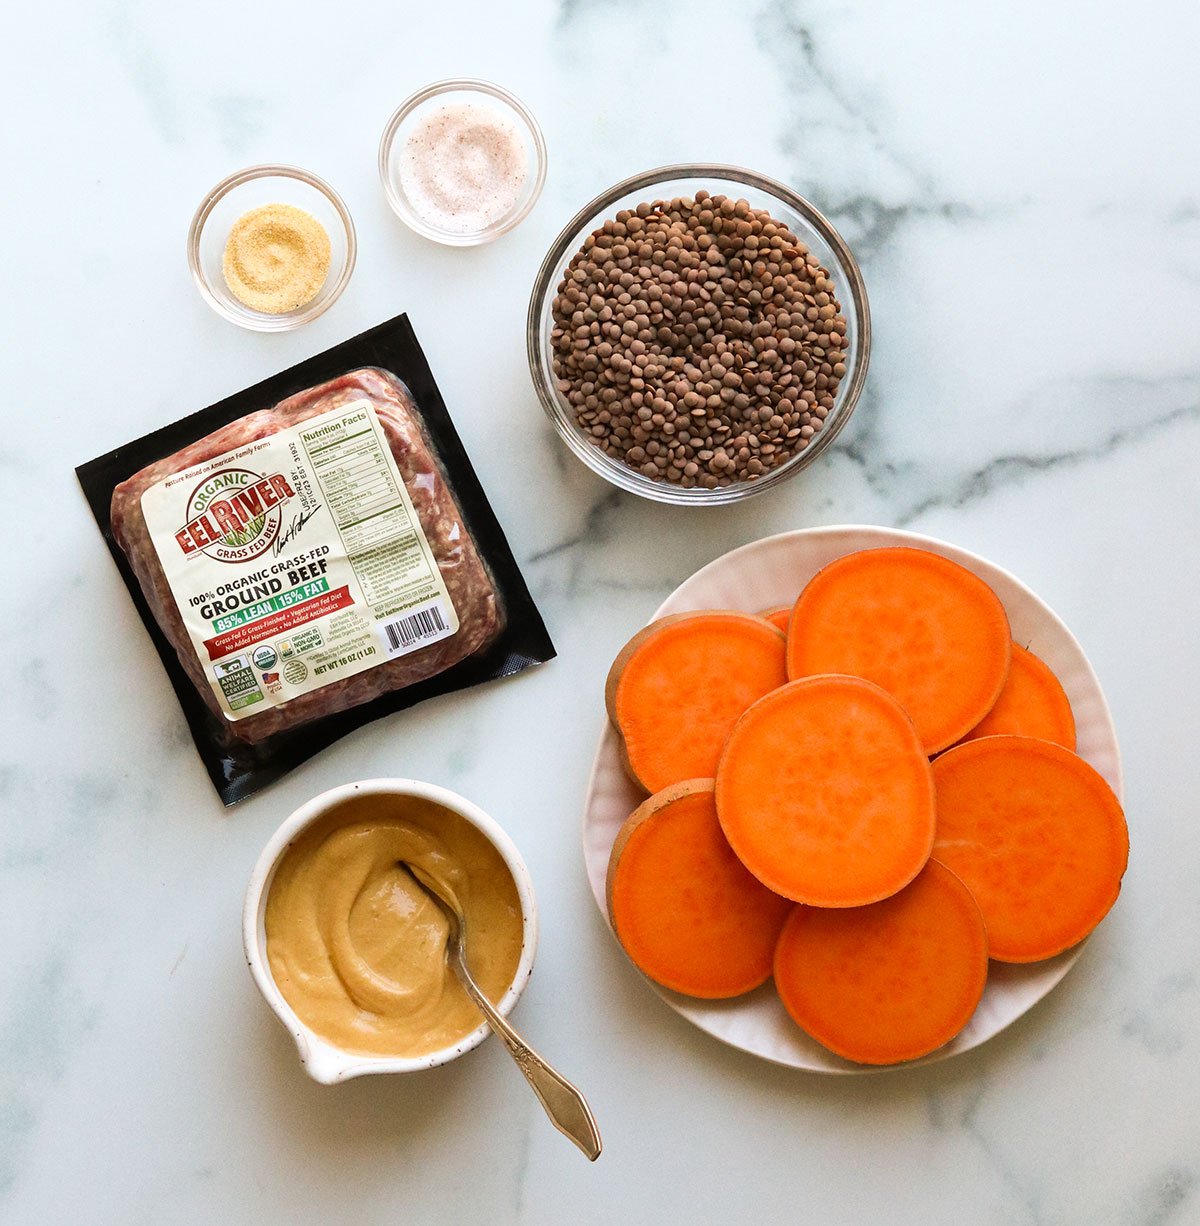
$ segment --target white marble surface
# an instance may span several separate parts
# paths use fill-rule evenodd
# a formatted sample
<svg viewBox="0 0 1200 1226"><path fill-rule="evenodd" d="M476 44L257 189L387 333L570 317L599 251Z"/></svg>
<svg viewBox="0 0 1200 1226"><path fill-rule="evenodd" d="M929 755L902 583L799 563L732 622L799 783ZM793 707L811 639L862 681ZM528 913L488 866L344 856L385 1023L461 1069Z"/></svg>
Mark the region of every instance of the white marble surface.
<svg viewBox="0 0 1200 1226"><path fill-rule="evenodd" d="M3 436L0 447L6 581L0 589L5 670L0 747L0 1220L7 1224L756 1222L1173 1225L1200 1222L1200 863L1196 542L1200 516L1200 80L1194 68L1200 25L1194 3L859 4L667 2L245 4L46 0L8 13L3 48ZM1067 620L1089 653L1111 700L1124 750L1133 854L1121 901L1063 985L1026 1018L979 1050L935 1067L836 1081L786 1072L724 1049L664 1008L620 957L586 892L578 822L607 660L677 581L724 549L787 527L840 521L909 526L971 548L1017 573ZM75 485L72 466L403 310L408 310L557 642L561 658L533 674L386 719L352 736L240 808L224 813L203 774L166 681ZM863 260L877 337L868 393L835 450L791 486L742 507L700 514L614 496L565 454L539 412L524 363L522 314L537 261L565 218L596 190L647 165L686 159L736 160L788 180L828 210ZM257 850L286 812L327 785L392 772L426 778L468 793L508 827L530 862L545 919L539 962L518 1020L589 1092L606 1136L604 1157L592 1168L551 1130L494 1043L440 1072L325 1089L306 1081L239 959L239 898ZM521 229L485 251L443 251L410 236L388 212L373 169L377 135L398 99L430 78L465 73L490 77L519 91L543 121L552 157L544 199ZM340 187L359 223L360 265L342 302L299 335L256 337L218 320L191 288L184 261L185 226L203 190L240 164L294 160Z"/></svg>

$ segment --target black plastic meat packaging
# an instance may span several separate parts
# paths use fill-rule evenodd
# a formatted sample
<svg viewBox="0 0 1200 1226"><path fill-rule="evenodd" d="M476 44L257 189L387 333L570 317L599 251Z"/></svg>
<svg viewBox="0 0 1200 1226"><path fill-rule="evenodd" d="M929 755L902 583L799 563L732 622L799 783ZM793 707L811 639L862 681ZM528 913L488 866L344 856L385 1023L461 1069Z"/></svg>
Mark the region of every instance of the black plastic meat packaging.
<svg viewBox="0 0 1200 1226"><path fill-rule="evenodd" d="M553 645L453 424L407 317L403 315L77 469L80 484L178 696L200 755L224 803L233 805L358 726L427 698L509 675L554 657Z"/></svg>

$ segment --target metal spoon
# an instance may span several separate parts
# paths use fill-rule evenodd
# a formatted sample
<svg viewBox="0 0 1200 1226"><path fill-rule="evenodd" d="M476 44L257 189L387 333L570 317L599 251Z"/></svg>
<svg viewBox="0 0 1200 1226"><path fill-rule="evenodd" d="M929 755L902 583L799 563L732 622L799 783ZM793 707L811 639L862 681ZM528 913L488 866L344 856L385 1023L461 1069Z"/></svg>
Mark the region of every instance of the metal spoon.
<svg viewBox="0 0 1200 1226"><path fill-rule="evenodd" d="M443 895L437 883L416 864L400 861L417 883L443 911L449 923L447 960L466 992L502 1041L533 1089L553 1125L573 1142L591 1161L595 1161L601 1152L602 1144L597 1125L589 1105L581 1092L524 1042L516 1031L498 1012L473 979L466 961L466 920L455 902Z"/></svg>

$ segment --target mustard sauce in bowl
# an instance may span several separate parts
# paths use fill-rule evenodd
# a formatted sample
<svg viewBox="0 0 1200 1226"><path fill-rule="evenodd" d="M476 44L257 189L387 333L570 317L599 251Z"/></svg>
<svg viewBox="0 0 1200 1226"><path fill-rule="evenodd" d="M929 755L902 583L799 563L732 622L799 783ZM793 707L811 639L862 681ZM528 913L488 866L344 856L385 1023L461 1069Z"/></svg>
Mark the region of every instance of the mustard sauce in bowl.
<svg viewBox="0 0 1200 1226"><path fill-rule="evenodd" d="M399 861L417 863L454 898L467 918L473 975L489 998L497 1002L514 978L521 952L524 924L513 876L497 850L478 829L454 813L421 799L372 796L351 800L308 829L284 853L268 893L265 920L269 966L280 991L302 1022L336 1047L359 1054L420 1056L450 1045L473 1031L482 1018L446 965L447 919Z"/></svg>
<svg viewBox="0 0 1200 1226"><path fill-rule="evenodd" d="M402 861L418 866L454 898L466 919L471 974L503 1015L512 1008L531 972L536 938L536 910L527 869L503 829L470 802L442 788L410 780L373 780L333 789L302 807L280 827L261 855L248 887L243 924L247 963L266 1000L292 1034L308 1073L325 1084L370 1072L409 1071L445 1063L480 1043L490 1030L446 963L448 925L444 914L420 888Z"/></svg>

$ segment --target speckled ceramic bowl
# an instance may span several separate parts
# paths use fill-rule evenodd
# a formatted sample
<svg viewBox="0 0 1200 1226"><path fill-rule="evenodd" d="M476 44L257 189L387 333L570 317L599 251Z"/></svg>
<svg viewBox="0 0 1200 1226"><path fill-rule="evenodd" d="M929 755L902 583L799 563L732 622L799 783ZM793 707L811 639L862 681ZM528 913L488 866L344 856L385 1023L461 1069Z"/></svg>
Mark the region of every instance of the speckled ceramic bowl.
<svg viewBox="0 0 1200 1226"><path fill-rule="evenodd" d="M314 1033L298 1018L276 985L267 956L264 918L268 893L280 858L301 832L352 798L367 796L410 797L430 802L461 817L479 829L500 854L514 879L522 912L524 936L516 974L496 1008L506 1016L515 1005L532 972L538 935L536 904L530 874L516 846L495 820L462 796L439 786L408 779L392 778L355 782L328 791L307 802L286 819L265 846L252 872L245 897L243 916L243 939L246 962L259 990L295 1041L304 1071L321 1084L333 1084L368 1074L409 1072L443 1065L479 1045L490 1032L485 1022L448 1048L414 1057L377 1057L346 1052Z"/></svg>

